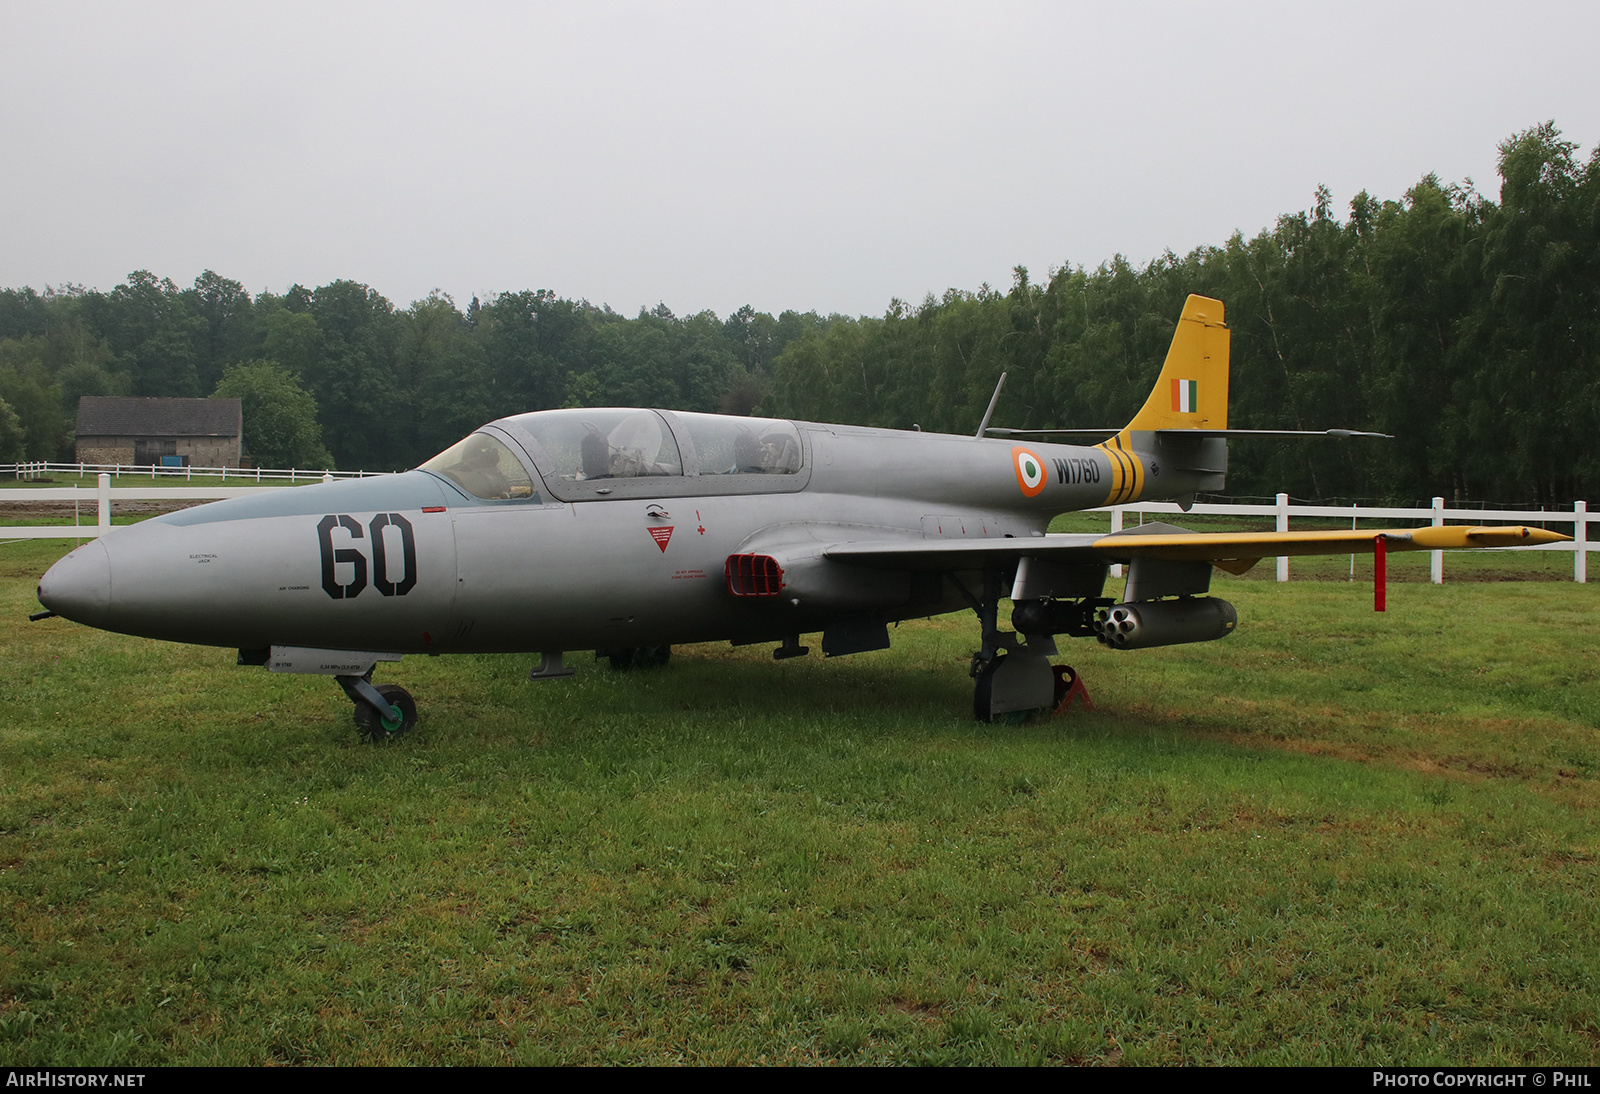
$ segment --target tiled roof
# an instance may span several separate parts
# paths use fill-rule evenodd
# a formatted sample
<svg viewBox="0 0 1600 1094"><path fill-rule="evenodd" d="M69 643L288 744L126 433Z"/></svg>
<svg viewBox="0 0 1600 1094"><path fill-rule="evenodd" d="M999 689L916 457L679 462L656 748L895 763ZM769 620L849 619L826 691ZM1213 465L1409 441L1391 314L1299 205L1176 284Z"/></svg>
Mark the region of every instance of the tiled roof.
<svg viewBox="0 0 1600 1094"><path fill-rule="evenodd" d="M241 400L234 398L181 398L103 397L83 396L79 403L76 432L79 437L106 436L186 437L205 436L238 437L242 430Z"/></svg>

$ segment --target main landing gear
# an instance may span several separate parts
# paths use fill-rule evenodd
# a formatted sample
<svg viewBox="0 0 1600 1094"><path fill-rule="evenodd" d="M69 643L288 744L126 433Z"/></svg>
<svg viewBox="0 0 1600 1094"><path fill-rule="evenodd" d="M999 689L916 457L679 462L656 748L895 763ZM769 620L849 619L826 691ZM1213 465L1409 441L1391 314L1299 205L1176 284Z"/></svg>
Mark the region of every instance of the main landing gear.
<svg viewBox="0 0 1600 1094"><path fill-rule="evenodd" d="M354 720L358 730L364 737L375 742L385 741L408 732L415 726L417 719L417 708L412 696L402 687L392 684L373 686L369 674L362 676L335 676L336 680L354 703Z"/></svg>
<svg viewBox="0 0 1600 1094"><path fill-rule="evenodd" d="M1027 712L1056 706L1056 678L1049 659L1058 653L1053 638L1048 634L1019 635L1013 632L1001 632L996 621L1002 592L1002 572L996 569L985 570L982 597L974 597L957 582L957 586L979 616L982 639L981 649L973 654L970 673L974 681L974 717L981 722L990 722L1007 715L1023 715Z"/></svg>

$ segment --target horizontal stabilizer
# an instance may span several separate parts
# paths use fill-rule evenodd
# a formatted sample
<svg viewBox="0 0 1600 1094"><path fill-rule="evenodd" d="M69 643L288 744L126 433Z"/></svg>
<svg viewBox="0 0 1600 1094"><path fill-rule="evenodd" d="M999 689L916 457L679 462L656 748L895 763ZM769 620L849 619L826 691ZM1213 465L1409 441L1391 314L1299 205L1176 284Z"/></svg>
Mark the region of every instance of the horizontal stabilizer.
<svg viewBox="0 0 1600 1094"><path fill-rule="evenodd" d="M1219 437L1321 437L1338 438L1365 437L1393 439L1393 435L1376 432L1336 428L1325 430L1267 430L1245 429L1163 429L1155 431L1158 436Z"/></svg>
<svg viewBox="0 0 1600 1094"><path fill-rule="evenodd" d="M1319 437L1338 438L1365 437L1393 439L1393 435L1377 432L1337 428L1325 430L1273 430L1239 429L1165 428L1153 431L1160 437ZM989 427L987 433L1000 436L1073 437L1089 438L1110 436L1120 431L1120 427L1101 428L1049 429L1020 429Z"/></svg>

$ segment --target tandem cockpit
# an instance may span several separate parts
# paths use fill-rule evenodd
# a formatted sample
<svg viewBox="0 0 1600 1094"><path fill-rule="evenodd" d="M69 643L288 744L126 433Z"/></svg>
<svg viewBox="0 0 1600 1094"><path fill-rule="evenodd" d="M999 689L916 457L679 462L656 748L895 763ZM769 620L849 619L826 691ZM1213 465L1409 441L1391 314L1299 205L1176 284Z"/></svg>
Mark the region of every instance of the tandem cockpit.
<svg viewBox="0 0 1600 1094"><path fill-rule="evenodd" d="M487 502L545 502L545 494L560 502L624 498L792 492L802 488L809 477L805 437L792 421L644 409L566 409L541 411L504 418L487 425L425 463L419 468L441 477L472 498Z"/></svg>

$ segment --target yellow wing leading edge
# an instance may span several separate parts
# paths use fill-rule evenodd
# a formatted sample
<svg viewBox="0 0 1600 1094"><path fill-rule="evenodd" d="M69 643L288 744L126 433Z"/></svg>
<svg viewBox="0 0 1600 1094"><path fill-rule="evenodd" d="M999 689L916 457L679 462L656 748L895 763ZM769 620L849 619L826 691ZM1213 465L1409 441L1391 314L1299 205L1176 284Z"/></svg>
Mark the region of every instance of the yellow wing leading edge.
<svg viewBox="0 0 1600 1094"><path fill-rule="evenodd" d="M1543 529L1524 526L1433 526L1410 529L1385 529L1234 533L1176 533L1101 537L1091 547L1113 561L1143 557L1181 561L1206 561L1234 573L1242 573L1264 557L1372 553L1378 536L1385 537L1388 551L1403 551L1526 546L1563 542L1572 537Z"/></svg>

